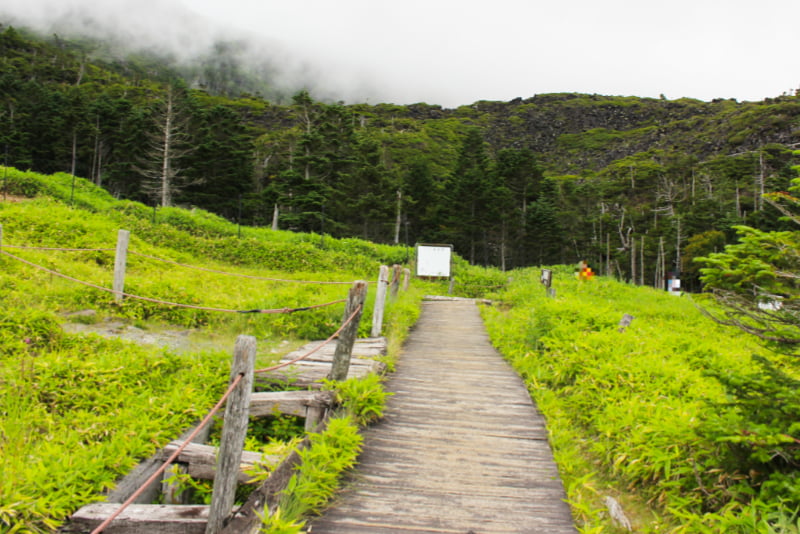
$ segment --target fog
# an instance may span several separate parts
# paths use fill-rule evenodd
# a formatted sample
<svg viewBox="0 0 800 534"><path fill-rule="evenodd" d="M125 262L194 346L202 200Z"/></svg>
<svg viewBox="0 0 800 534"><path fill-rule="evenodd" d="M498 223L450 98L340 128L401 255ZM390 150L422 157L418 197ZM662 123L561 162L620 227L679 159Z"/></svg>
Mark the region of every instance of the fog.
<svg viewBox="0 0 800 534"><path fill-rule="evenodd" d="M757 3L743 0L675 0L665 3L630 0L550 2L531 0L404 0L294 0L280 3L270 0L15 0L14 4L0 7L0 21L61 35L86 34L112 40L121 46L159 51L185 62L202 55L220 40L237 42L235 55L253 71L269 77L271 84L291 92L306 86L315 98L351 102L430 103L453 107L481 100L508 100L550 92L578 92L649 97L756 100L794 92L800 85L800 72L795 52L800 42L795 26L800 14L800 3L795 0L761 0Z"/></svg>

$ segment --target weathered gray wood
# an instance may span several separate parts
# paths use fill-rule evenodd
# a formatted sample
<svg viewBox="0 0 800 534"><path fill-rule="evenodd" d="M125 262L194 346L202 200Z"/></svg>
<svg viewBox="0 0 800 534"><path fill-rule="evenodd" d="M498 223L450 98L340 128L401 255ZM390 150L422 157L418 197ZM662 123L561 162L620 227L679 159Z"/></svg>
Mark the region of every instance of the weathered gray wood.
<svg viewBox="0 0 800 534"><path fill-rule="evenodd" d="M470 300L424 302L422 314L398 358L397 371L390 376L386 389L395 394L388 399L384 419L366 430L364 448L347 488L324 515L311 523L314 534L348 533L392 534L423 533L533 533L572 534L576 532L552 455L543 418L533 404L522 380L492 347L474 302Z"/></svg>
<svg viewBox="0 0 800 534"><path fill-rule="evenodd" d="M335 394L330 391L281 391L279 392L259 392L251 394L250 415L254 417L274 415L276 413L306 417L309 407L327 409L333 404Z"/></svg>
<svg viewBox="0 0 800 534"><path fill-rule="evenodd" d="M216 534L220 532L233 507L237 483L240 472L240 464L244 442L248 428L250 399L253 387L254 368L256 349L256 339L252 336L239 336L236 341L230 381L241 375L242 380L227 399L223 428L217 462L217 474L215 478L206 534Z"/></svg>
<svg viewBox="0 0 800 534"><path fill-rule="evenodd" d="M256 388L271 389L274 385L285 386L290 385L305 388L319 389L321 385L320 381L328 377L338 341L334 340L318 350L302 361L276 371L260 374L256 378ZM382 362L373 360L373 358L385 355L387 350L386 339L382 337L357 339L353 346L348 374L348 378L359 377L371 373L381 374L385 372L387 366ZM281 362L288 362L306 354L324 342L316 341L307 344L281 358Z"/></svg>
<svg viewBox="0 0 800 534"><path fill-rule="evenodd" d="M409 289L410 273L411 273L410 269L404 267L403 272L403 285L402 287L403 291L407 291Z"/></svg>
<svg viewBox="0 0 800 534"><path fill-rule="evenodd" d="M114 276L112 289L115 293L115 301L120 303L123 299L124 284L126 269L128 247L130 238L130 232L126 230L119 230L118 234L115 259Z"/></svg>
<svg viewBox="0 0 800 534"><path fill-rule="evenodd" d="M187 489L182 488L180 483L172 480L173 473L176 472L182 475L188 474L187 467L179 463L175 463L162 474L161 489L161 493L163 500L163 504L170 505L186 505L191 504L191 492Z"/></svg>
<svg viewBox="0 0 800 534"><path fill-rule="evenodd" d="M103 530L103 534L140 534L144 531L148 534L204 534L208 517L209 507L200 505L182 506L133 504L129 506L107 527ZM90 533L121 506L117 503L94 503L83 507L73 515L69 523L62 528L59 532L78 533Z"/></svg>
<svg viewBox="0 0 800 534"><path fill-rule="evenodd" d="M326 409L320 406L310 406L308 409L304 425L304 430L307 432L314 432L316 429L319 423L323 418L326 412Z"/></svg>
<svg viewBox="0 0 800 534"><path fill-rule="evenodd" d="M402 269L403 268L399 265L396 264L392 266L392 277L390 287L390 293L392 298L395 298L397 296L399 288Z"/></svg>
<svg viewBox="0 0 800 534"><path fill-rule="evenodd" d="M376 294L373 312L371 334L372 337L376 337L381 336L387 289L389 282L389 267L381 265L379 271L379 275L376 287Z"/></svg>
<svg viewBox="0 0 800 534"><path fill-rule="evenodd" d="M177 457L176 462L182 464L186 469L188 474L194 478L206 480L214 480L217 467L218 449L213 446L195 443L190 443ZM253 451L242 451L239 463L239 473L237 477L238 483L242 484L248 482L249 476L243 472L248 467L260 463L272 463L277 464L280 458L272 456L267 456ZM167 459L177 448L183 445L182 441L176 440L168 444L159 454L158 459L163 460Z"/></svg>
<svg viewBox="0 0 800 534"><path fill-rule="evenodd" d="M162 450L140 464L118 482L116 487L107 495L107 502L124 503L131 495L141 487L143 483L151 477L153 473L160 468L164 461L172 452L166 453ZM155 501L160 491L160 483L155 480L133 503L138 504L147 504ZM201 443L207 440L211 427L207 427L194 438L194 443ZM192 427L182 434L177 441L182 441L192 433L196 427Z"/></svg>
<svg viewBox="0 0 800 534"><path fill-rule="evenodd" d="M363 281L356 281L350 289L343 317L343 324L346 323L340 333L336 347L329 377L332 380L341 381L347 379L353 347L359 326L367 291L367 283Z"/></svg>
<svg viewBox="0 0 800 534"><path fill-rule="evenodd" d="M258 532L261 522L259 515L266 509L270 515L274 513L278 506L281 492L287 487L288 483L295 471L295 467L301 463L299 452L309 446L310 441L307 436L293 452L287 456L264 483L253 491L248 499L236 512L221 534L241 534ZM318 425L317 431L323 431L327 425L327 418Z"/></svg>

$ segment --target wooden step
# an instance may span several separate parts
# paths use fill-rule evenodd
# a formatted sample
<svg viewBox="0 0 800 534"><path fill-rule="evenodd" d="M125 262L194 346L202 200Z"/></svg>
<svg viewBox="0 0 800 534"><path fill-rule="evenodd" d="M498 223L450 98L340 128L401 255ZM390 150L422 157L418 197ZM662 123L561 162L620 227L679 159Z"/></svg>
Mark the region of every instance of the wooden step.
<svg viewBox="0 0 800 534"><path fill-rule="evenodd" d="M175 462L186 465L186 473L194 478L213 481L216 468L216 457L218 449L212 446L195 443L189 443L179 455ZM277 465L282 457L266 455L250 451L243 451L240 466L239 483L247 483L250 477L243 470L259 463L265 463L269 465ZM175 440L166 445L158 455L159 460L164 461L178 448L184 443L179 440Z"/></svg>
<svg viewBox="0 0 800 534"><path fill-rule="evenodd" d="M134 504L129 506L108 526L103 529L104 534L140 534L144 531L148 534L204 534L208 518L209 506L199 505L158 505ZM113 503L101 502L84 506L73 515L68 523L59 531L67 533L84 533L92 531L120 508L120 503Z"/></svg>

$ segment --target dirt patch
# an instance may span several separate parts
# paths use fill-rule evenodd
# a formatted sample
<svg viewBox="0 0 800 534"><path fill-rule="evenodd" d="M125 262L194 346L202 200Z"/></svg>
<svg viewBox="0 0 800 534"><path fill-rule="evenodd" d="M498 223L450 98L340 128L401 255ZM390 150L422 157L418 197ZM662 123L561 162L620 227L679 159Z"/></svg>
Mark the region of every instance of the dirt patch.
<svg viewBox="0 0 800 534"><path fill-rule="evenodd" d="M179 353L192 353L218 351L232 352L236 340L201 329L189 329L166 325L149 325L144 328L132 324L129 320L111 317L98 319L95 310L85 310L65 315L66 320L61 326L65 332L75 334L94 334L107 338L122 339L136 344L158 346ZM286 340L271 344L264 344L259 349L268 354L283 354L291 350L299 342Z"/></svg>
<svg viewBox="0 0 800 534"><path fill-rule="evenodd" d="M5 194L0 197L0 201L13 203L17 203L29 200L29 198L10 194Z"/></svg>
<svg viewBox="0 0 800 534"><path fill-rule="evenodd" d="M67 333L87 334L95 334L108 338L117 338L140 344L161 346L177 352L185 352L194 349L190 340L192 330L177 330L165 329L156 331L146 330L117 319L109 318L93 324L67 322L61 326Z"/></svg>

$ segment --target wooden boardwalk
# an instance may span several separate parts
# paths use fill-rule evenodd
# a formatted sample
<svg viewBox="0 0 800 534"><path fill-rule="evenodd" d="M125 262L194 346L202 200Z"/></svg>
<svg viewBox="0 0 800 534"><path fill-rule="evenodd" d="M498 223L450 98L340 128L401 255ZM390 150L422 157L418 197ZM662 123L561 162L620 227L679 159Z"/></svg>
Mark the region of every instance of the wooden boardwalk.
<svg viewBox="0 0 800 534"><path fill-rule="evenodd" d="M332 507L310 525L312 534L337 533L358 534L437 533L480 534L503 533L576 533L547 438L544 422L520 378L490 344L476 305L471 301L425 301L423 311L402 352L396 370L387 384L392 393L384 419L366 430L364 449L357 469Z"/></svg>

